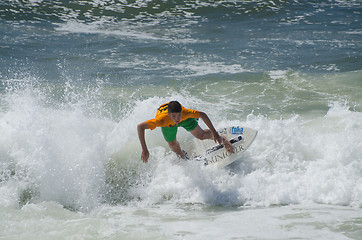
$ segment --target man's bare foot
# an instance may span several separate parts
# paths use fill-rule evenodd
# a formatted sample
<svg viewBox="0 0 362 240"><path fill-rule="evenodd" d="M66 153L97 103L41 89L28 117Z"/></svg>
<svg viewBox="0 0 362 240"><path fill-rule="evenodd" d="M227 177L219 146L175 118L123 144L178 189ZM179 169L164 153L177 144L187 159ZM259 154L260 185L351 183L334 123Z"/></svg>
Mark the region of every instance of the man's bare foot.
<svg viewBox="0 0 362 240"><path fill-rule="evenodd" d="M181 150L179 154L177 154L177 156L184 160L189 160L189 158L188 154L185 150Z"/></svg>
<svg viewBox="0 0 362 240"><path fill-rule="evenodd" d="M225 136L221 136L223 139L223 144L228 153L231 154L233 152L234 148L234 146L230 143Z"/></svg>
<svg viewBox="0 0 362 240"><path fill-rule="evenodd" d="M181 158L185 160L189 160L189 158L188 153L184 150L182 150L182 152L184 156L184 157Z"/></svg>

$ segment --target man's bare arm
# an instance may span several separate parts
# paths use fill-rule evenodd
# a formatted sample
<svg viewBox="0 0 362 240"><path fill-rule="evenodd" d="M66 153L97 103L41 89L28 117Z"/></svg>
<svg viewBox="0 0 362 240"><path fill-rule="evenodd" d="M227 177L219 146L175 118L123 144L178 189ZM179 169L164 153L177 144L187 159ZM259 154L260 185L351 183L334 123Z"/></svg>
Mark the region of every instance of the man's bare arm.
<svg viewBox="0 0 362 240"><path fill-rule="evenodd" d="M145 137L145 130L149 128L146 122L142 122L144 123L141 123L137 126L138 134L139 139L141 144L142 150L141 158L144 163L147 163L149 158L149 152L146 144Z"/></svg>

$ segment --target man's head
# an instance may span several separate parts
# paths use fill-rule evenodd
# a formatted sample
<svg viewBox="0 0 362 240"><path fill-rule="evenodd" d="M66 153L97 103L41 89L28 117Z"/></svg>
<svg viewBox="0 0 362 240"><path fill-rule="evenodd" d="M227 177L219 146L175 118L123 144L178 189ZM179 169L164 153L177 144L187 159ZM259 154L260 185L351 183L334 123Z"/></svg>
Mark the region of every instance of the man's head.
<svg viewBox="0 0 362 240"><path fill-rule="evenodd" d="M176 113L181 112L182 108L180 103L177 101L171 101L170 103L169 101L168 108L168 113Z"/></svg>
<svg viewBox="0 0 362 240"><path fill-rule="evenodd" d="M182 108L180 103L177 101L170 101L168 105L168 114L172 121L178 124L181 122L181 112Z"/></svg>

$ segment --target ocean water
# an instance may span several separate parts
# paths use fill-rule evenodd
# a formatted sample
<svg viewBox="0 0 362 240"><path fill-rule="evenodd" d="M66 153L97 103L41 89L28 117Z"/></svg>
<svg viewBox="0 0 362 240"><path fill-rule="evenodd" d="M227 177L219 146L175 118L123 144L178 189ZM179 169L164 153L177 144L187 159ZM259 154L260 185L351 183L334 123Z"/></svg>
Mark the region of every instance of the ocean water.
<svg viewBox="0 0 362 240"><path fill-rule="evenodd" d="M158 0L84 0L80 1L46 0L1 0L0 8L0 239L193 239L249 239L253 240L322 239L329 240L362 239L362 3L358 0L289 0L180 1ZM186 107L206 112L216 127L245 126L258 129L258 136L240 160L223 169L206 168L197 162L184 162L171 153L159 129L145 132L151 156L147 165L140 160L141 149L136 130L137 124L154 117L158 106L170 100L178 100ZM193 137L181 129L177 137L183 145Z"/></svg>

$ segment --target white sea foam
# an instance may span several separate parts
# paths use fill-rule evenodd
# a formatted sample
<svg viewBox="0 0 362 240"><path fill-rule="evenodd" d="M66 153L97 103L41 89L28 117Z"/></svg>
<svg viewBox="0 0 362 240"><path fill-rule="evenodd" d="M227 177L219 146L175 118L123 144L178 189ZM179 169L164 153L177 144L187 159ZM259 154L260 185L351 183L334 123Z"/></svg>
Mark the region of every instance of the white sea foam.
<svg viewBox="0 0 362 240"><path fill-rule="evenodd" d="M188 72L190 76L201 76L209 74L227 73L231 73L231 74L235 73L248 72L239 64L229 64L222 62L212 62L197 60L195 61L191 60L188 62L182 62L178 64L173 65L173 68L179 69Z"/></svg>
<svg viewBox="0 0 362 240"><path fill-rule="evenodd" d="M2 24L0 92L0 239L14 240L23 239L244 239L317 239L329 240L360 239L362 234L361 98L360 44L359 13L360 0L295 1L123 1L116 0L58 1L29 0L25 1L4 1L0 15L5 19ZM258 137L241 159L225 169L208 168L197 162L183 162L171 152L159 129L145 132L151 156L147 165L140 161L141 151L136 129L138 123L154 116L158 105L174 99L179 100L184 106L205 111L217 127L244 125L258 130ZM177 136L182 146L193 137L181 128Z"/></svg>
<svg viewBox="0 0 362 240"><path fill-rule="evenodd" d="M361 207L362 187L362 143L360 139L362 128L362 114L350 110L348 106L335 102L330 104L328 112L323 116L305 119L298 116L276 119L270 119L264 116L251 114L245 119L226 119L219 114L220 111L230 111L227 105L219 105L219 110L195 96L190 96L186 93L135 100L121 118L117 121L94 114L89 114L87 109L95 106L90 99L79 98L56 108L49 107L46 98L36 90L29 89L6 94L7 110L1 113L1 123L0 152L2 159L2 183L0 190L4 197L1 201L2 206L15 206L20 203L44 201L54 201L66 206L79 209L91 209L105 202L141 200L142 204L169 203L183 204L190 203L231 206L266 206L284 204L317 203ZM139 160L140 150L136 129L138 123L153 117L157 106L171 99L177 99L185 106L205 110L218 128L228 125L243 125L257 129L259 133L254 143L244 155L242 160L225 169L217 170L205 167L197 162L183 162L170 152L159 130L147 131L146 135L151 154L150 163L144 164ZM188 140L192 136L180 128L179 139L181 143ZM274 72L278 78L284 76L283 72ZM117 196L113 196L117 191L122 193ZM201 120L200 125L205 127ZM124 100L127 105L131 103Z"/></svg>
<svg viewBox="0 0 362 240"><path fill-rule="evenodd" d="M325 116L309 122L305 122L298 117L282 120L270 120L264 117L249 116L246 122L232 122L232 124L245 125L258 129L259 133L255 142L245 155L242 160L228 169L215 171L193 163L174 165L172 155L164 158L164 151L157 151L151 161L156 161L153 176L146 185L146 188L138 189L142 198L153 203L168 201L202 203L217 205L237 205L268 206L277 204L320 203L361 207L361 176L362 172L361 163L361 142L359 141L361 134L361 114L349 111L346 107L334 104Z"/></svg>
<svg viewBox="0 0 362 240"><path fill-rule="evenodd" d="M44 202L39 204L29 204L20 209L0 209L2 214L6 214L7 220L5 224L0 227L3 236L10 240L21 239L46 239L50 237L62 239L70 238L89 239L123 239L127 240L144 239L184 239L189 240L246 238L251 239L293 239L297 238L310 239L336 240L359 239L360 229L359 231L361 210L335 206L319 205L288 206L256 209L250 208L235 209L231 208L223 211L219 208L208 208L204 209L196 205L192 205L183 208L165 204L161 207L123 206L101 206L87 214L68 211L60 205L53 202Z"/></svg>
<svg viewBox="0 0 362 240"><path fill-rule="evenodd" d="M95 19L91 22L85 22L71 18L62 23L57 24L56 30L60 32L69 33L102 34L100 35L113 35L121 37L123 39L129 39L139 41L150 41L148 40L158 41L189 44L187 43L197 43L208 42L208 40L203 40L192 38L188 29L192 25L196 24L192 17L188 17L184 20L178 20L177 18L171 21L175 22L176 26L170 29L169 26L164 26L163 19L169 17L174 18L174 16L168 16L163 14L155 18L147 18L147 16L139 16L140 20L144 18L146 19L143 21L131 21L129 20L117 21L113 18L104 16Z"/></svg>
<svg viewBox="0 0 362 240"><path fill-rule="evenodd" d="M137 91L124 89L114 96L120 101L119 118L113 119L102 113L103 108L115 90L69 87L54 96L51 91L35 87L36 83L33 87L15 88L1 95L3 105L0 115L0 154L1 161L0 202L0 217L6 221L0 224L0 232L8 239L45 239L51 237L146 239L164 238L201 239L213 237L230 239L240 237L268 238L271 234L274 238L337 239L355 238L359 235L362 192L362 141L362 114L353 110L346 104L335 101L330 103L325 114L319 114L313 117L293 116L274 118L252 113L236 119L233 109L225 101L235 102L235 96L224 96L225 100L216 102L200 94L190 94L194 87L186 87L177 94L171 89L155 97L158 88L148 87ZM200 162L184 162L171 153L159 129L145 132L151 156L147 165L140 161L140 147L135 126L140 122L154 117L157 106L171 99L179 100L185 106L205 111L217 127L242 125L258 129L258 136L241 160L224 169L205 167ZM275 82L291 81L287 72L277 71L268 73ZM193 137L181 128L177 136L182 145ZM208 94L212 94L213 88L222 89L216 84L209 87Z"/></svg>

